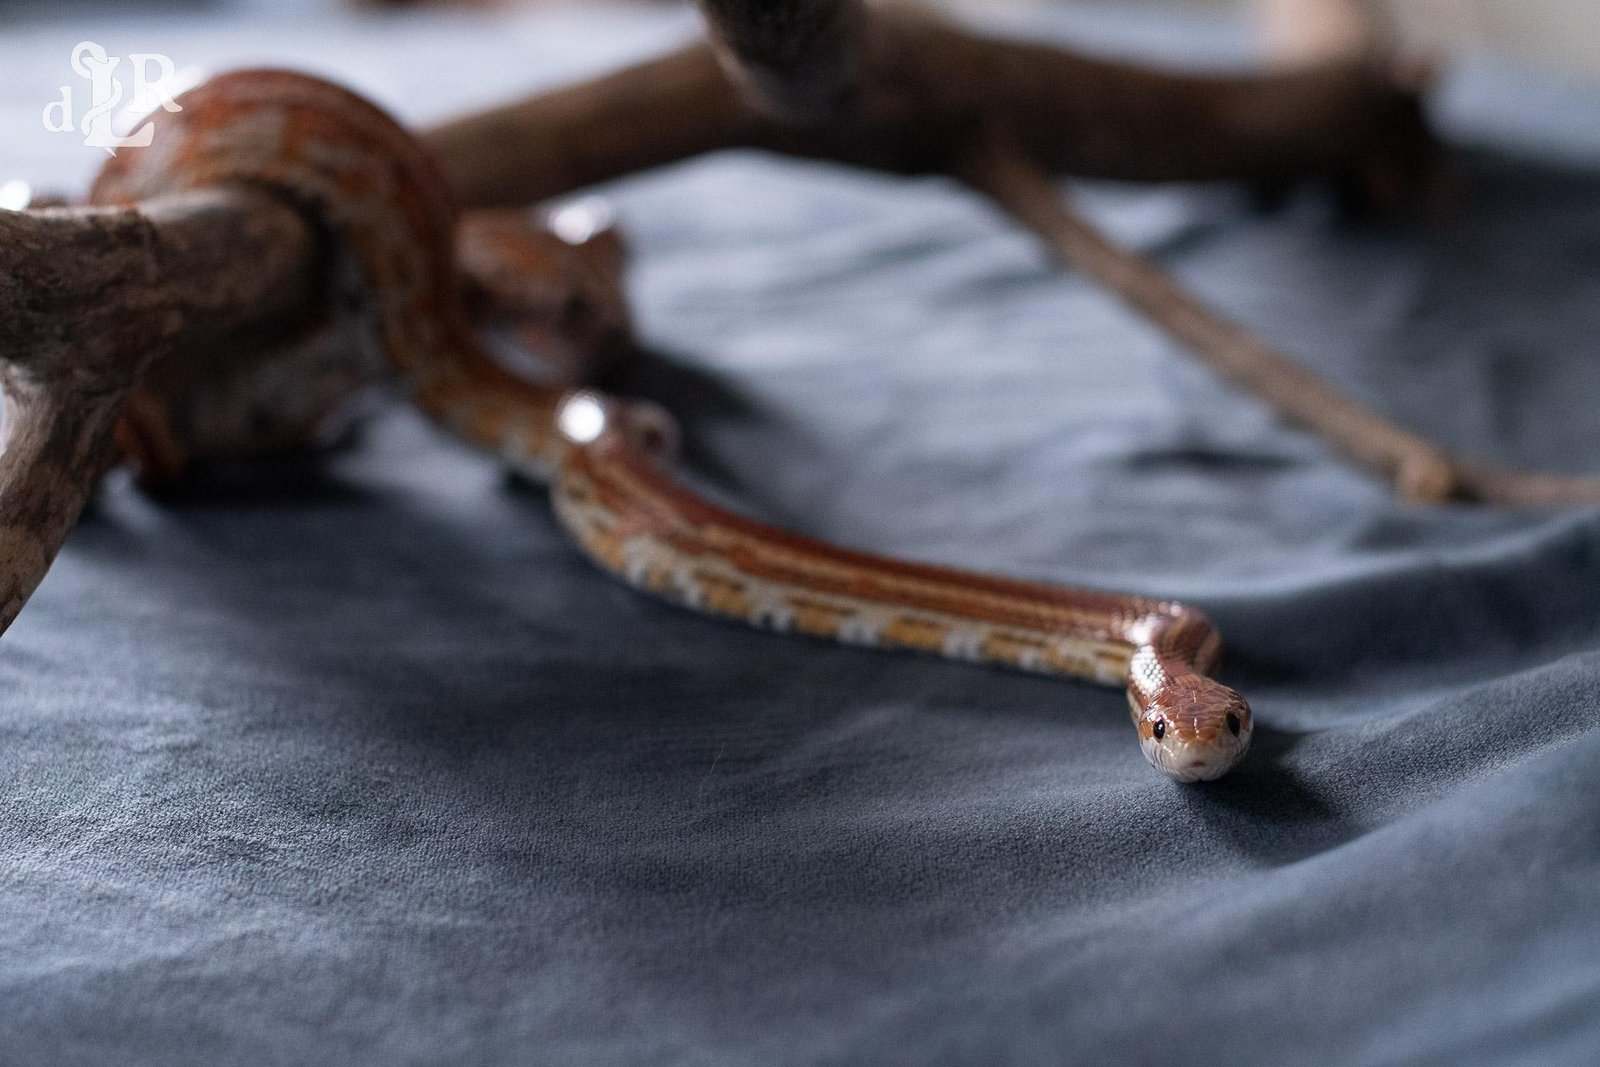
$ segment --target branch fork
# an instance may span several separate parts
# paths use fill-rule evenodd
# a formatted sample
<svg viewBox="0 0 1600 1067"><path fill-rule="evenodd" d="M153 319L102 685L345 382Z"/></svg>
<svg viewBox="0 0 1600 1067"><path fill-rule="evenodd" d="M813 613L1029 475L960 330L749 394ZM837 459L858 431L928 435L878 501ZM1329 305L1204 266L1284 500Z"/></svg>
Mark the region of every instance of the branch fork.
<svg viewBox="0 0 1600 1067"><path fill-rule="evenodd" d="M1251 76L1181 75L1087 57L1042 45L997 41L899 8L866 6L857 0L700 0L714 30L710 39L625 70L422 132L463 209L514 208L558 198L596 183L719 149L752 148L891 172L953 175L998 204L1065 263L1087 272L1225 375L1415 501L1539 505L1600 501L1600 479L1566 479L1507 472L1454 456L1344 397L1246 330L1208 308L1157 266L1116 246L1071 210L1054 186L1059 175L1148 181L1228 179L1273 186L1308 178L1330 178L1382 201L1417 186L1435 157L1417 86L1381 59L1359 58ZM0 213L0 374L6 395L6 451L0 458L0 630L10 623L44 573L103 471L118 458L116 425L129 413L137 430L140 410L192 387L197 374L245 380L263 357L326 320L331 289L324 237L300 210L268 189L234 187L141 203L130 210L76 207ZM616 262L585 276L619 288L598 300L609 323L625 322ZM479 272L479 293L514 304L528 295L494 293L501 280ZM153 431L144 435L147 456L163 454Z"/></svg>

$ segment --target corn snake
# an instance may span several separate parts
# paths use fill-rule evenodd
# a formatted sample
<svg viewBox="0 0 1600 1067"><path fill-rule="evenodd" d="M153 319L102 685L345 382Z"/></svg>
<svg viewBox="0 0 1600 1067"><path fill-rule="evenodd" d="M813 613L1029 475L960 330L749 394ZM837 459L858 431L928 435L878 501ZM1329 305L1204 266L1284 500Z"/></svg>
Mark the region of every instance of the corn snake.
<svg viewBox="0 0 1600 1067"><path fill-rule="evenodd" d="M1202 613L1173 602L998 578L854 552L756 523L710 504L675 482L665 469L677 433L669 416L650 405L533 379L508 369L487 350L465 313L457 270L456 214L446 185L424 146L378 108L329 82L281 71L244 71L216 78L179 98L184 110L165 116L149 148L125 149L107 164L91 195L96 203L129 203L154 196L243 181L284 196L309 213L333 239L331 283L363 343L353 360L382 360L412 401L441 427L549 485L556 514L575 542L600 568L644 591L695 610L773 630L1124 686L1142 752L1152 765L1180 782L1216 778L1230 770L1248 750L1254 721L1243 698L1206 675L1220 656L1219 636Z"/></svg>

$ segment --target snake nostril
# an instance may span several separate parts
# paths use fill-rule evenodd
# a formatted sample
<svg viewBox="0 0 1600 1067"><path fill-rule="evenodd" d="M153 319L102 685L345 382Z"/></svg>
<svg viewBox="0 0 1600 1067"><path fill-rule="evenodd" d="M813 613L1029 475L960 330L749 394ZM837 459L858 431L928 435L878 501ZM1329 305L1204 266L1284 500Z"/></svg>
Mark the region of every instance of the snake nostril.
<svg viewBox="0 0 1600 1067"><path fill-rule="evenodd" d="M1237 737L1241 731L1241 721L1239 716L1235 713L1230 712L1226 718L1226 724L1231 734Z"/></svg>
<svg viewBox="0 0 1600 1067"><path fill-rule="evenodd" d="M1157 719L1152 726L1153 735L1157 741L1163 739L1166 731L1166 724L1164 720Z"/></svg>

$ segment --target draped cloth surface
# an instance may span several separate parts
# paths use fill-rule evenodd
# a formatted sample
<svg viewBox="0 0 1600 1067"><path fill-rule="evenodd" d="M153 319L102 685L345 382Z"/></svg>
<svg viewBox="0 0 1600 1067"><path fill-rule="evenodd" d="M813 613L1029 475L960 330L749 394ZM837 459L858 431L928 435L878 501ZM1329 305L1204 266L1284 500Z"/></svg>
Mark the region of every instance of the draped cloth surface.
<svg viewBox="0 0 1600 1067"><path fill-rule="evenodd" d="M1229 645L1220 677L1252 699L1260 723L1252 756L1223 783L1179 787L1143 764L1118 691L752 633L644 600L591 568L564 540L542 498L392 406L353 449L324 465L218 471L180 501L156 505L114 479L0 649L0 1061L38 1063L1325 1063L1592 1063L1600 1037L1600 509L1529 513L1407 507L1213 376L1083 279L1050 270L1032 242L957 187L733 153L631 180L611 190L634 242L633 289L652 354L624 383L681 415L694 483L746 512L856 547L1048 580L1184 597L1214 616ZM1264 214L1231 189L1093 187L1080 192L1094 218L1334 381L1410 426L1477 456L1553 471L1600 473L1600 93L1472 63L1445 81L1438 115L1461 152L1452 202L1400 224L1341 223L1314 190ZM163 49L190 66L272 61L338 74L418 122L592 71L682 38L683 16L529 15L496 32L459 19L107 23L99 40L114 54ZM37 125L84 27L39 22L0 40L0 117L22 176L80 183L94 154ZM1007 27L1108 51L1206 63L1239 58L1240 28L1196 18L1086 12Z"/></svg>

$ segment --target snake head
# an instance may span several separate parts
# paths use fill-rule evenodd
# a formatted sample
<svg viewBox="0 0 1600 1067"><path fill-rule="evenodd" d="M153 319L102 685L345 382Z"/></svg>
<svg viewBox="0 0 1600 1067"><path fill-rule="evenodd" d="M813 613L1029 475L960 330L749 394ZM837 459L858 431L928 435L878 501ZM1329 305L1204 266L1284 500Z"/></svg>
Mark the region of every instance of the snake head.
<svg viewBox="0 0 1600 1067"><path fill-rule="evenodd" d="M1187 674L1167 679L1135 715L1141 749L1152 766L1180 782L1207 781L1219 778L1235 766L1248 750L1254 724L1249 706L1235 691L1199 674Z"/></svg>

